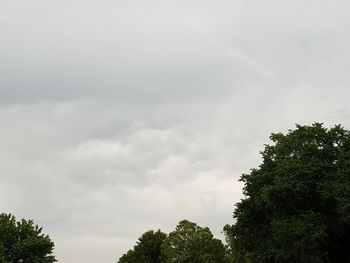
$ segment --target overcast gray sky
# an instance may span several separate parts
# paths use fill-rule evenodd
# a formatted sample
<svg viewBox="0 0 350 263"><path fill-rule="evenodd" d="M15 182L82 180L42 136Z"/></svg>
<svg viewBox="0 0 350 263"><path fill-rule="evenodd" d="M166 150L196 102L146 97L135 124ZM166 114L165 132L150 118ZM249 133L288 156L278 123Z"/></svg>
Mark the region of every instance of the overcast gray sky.
<svg viewBox="0 0 350 263"><path fill-rule="evenodd" d="M112 263L131 247L142 233L150 229L172 230L179 220L186 218L204 226L209 226L218 238L223 225L232 222L234 203L240 200L242 185L237 181L242 174L260 163L259 153L271 132L286 131L294 127L294 123L309 124L316 121L323 122L328 126L339 123L350 129L350 30L349 1L309 0L215 0L59 0L0 0L0 211L13 213L19 218L33 218L56 243L55 254L62 263Z"/></svg>

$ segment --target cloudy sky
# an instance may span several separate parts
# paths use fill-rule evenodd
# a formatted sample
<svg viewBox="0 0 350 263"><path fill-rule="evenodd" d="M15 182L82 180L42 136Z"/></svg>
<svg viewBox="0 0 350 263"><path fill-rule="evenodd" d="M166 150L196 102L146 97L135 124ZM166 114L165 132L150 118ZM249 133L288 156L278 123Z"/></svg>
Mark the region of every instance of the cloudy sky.
<svg viewBox="0 0 350 263"><path fill-rule="evenodd" d="M223 224L232 223L233 204L240 200L242 185L237 181L242 174L260 163L259 153L271 132L286 131L296 123L307 124L317 121L330 125L340 123L350 129L350 32L349 1L307 0L216 0L59 0L0 0L0 210L14 214L19 218L33 218L56 243L55 254L62 263L103 263L114 262L147 230L160 228L168 233L184 217L210 229L219 237Z"/></svg>

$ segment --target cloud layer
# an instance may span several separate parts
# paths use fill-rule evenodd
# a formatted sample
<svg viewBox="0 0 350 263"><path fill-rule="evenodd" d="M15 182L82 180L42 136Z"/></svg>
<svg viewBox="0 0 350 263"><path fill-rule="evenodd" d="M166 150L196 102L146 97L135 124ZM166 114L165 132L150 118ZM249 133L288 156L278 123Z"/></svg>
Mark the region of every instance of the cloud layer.
<svg viewBox="0 0 350 263"><path fill-rule="evenodd" d="M346 12L350 6L346 0L333 3L326 1L241 1L95 1L50 1L36 0L29 2L14 0L0 2L0 119L0 205L2 211L13 213L19 217L32 218L55 240L57 258L62 262L113 262L135 242L138 236L148 229L171 230L179 220L186 218L210 227L219 238L223 224L231 223L234 205L241 197L241 184L237 181L240 175L259 164L259 153L271 132L286 131L298 123L324 122L327 126L339 123L350 128L349 87L350 36L347 27L350 21Z"/></svg>

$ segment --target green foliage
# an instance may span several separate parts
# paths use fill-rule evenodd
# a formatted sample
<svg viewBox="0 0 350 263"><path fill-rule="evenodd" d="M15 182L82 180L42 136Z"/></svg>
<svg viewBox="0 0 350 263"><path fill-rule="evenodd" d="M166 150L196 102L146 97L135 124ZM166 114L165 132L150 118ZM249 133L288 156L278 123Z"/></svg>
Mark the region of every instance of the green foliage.
<svg viewBox="0 0 350 263"><path fill-rule="evenodd" d="M228 262L226 258L225 248L220 240L214 238L209 229L200 227L196 224L186 220L182 220L178 225L175 230L168 235L168 236L158 230L157 232L149 231L143 234L139 239L136 245L119 259L118 263L224 263Z"/></svg>
<svg viewBox="0 0 350 263"><path fill-rule="evenodd" d="M258 169L254 169L248 174L243 174L241 178L245 185L244 192L246 198L237 204L234 214L235 224L224 228L233 257L234 262L311 262L315 263L338 262L350 262L350 198L350 133L339 125L327 130L322 124L316 123L311 126L297 126L295 130L291 130L286 134L279 133L270 135L273 145L266 145L262 153L263 161Z"/></svg>
<svg viewBox="0 0 350 263"><path fill-rule="evenodd" d="M162 246L162 262L167 263L220 263L226 262L225 248L220 240L214 238L208 227L203 228L192 222L184 220L179 223L174 231L170 233L168 237L165 240Z"/></svg>
<svg viewBox="0 0 350 263"><path fill-rule="evenodd" d="M236 253L233 246L232 245L234 241L233 239L233 235L231 233L233 226L229 225L225 225L223 230L226 238L226 243L225 247L226 251L226 259L228 263L236 263L237 261Z"/></svg>
<svg viewBox="0 0 350 263"><path fill-rule="evenodd" d="M139 239L136 245L119 259L119 263L161 263L161 246L163 242L167 235L158 230L157 232L149 231L143 234Z"/></svg>
<svg viewBox="0 0 350 263"><path fill-rule="evenodd" d="M0 214L0 263L17 263L21 262L28 263L47 263L56 262L55 257L51 255L53 251L54 244L47 235L42 234L42 229L35 225L32 220L22 220L17 222L15 217L10 214Z"/></svg>

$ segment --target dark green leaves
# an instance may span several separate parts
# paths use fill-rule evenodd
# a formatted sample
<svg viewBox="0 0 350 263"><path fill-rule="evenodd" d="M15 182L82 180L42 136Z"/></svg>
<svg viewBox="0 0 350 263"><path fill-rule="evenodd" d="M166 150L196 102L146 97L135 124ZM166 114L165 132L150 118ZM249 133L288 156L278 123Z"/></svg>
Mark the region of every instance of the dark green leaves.
<svg viewBox="0 0 350 263"><path fill-rule="evenodd" d="M241 179L245 183L244 193L246 198L237 204L234 214L237 222L232 226L227 226L225 230L232 250L235 254L236 262L350 262L350 256L348 250L350 243L350 133L339 125L327 130L321 123L316 123L311 126L305 126L297 125L296 130L291 130L286 134L279 133L271 135L272 145L266 145L262 153L263 161L259 168L253 170L248 174L244 174Z"/></svg>
<svg viewBox="0 0 350 263"><path fill-rule="evenodd" d="M42 229L35 225L32 220L22 220L17 222L14 216L9 214L0 214L0 263L17 263L21 262L28 263L47 263L56 262L55 258L51 255L53 250L54 244L47 235L42 234Z"/></svg>
<svg viewBox="0 0 350 263"><path fill-rule="evenodd" d="M153 231L149 231L145 233L141 236L132 250L130 250L119 259L118 263L137 263L141 262L146 263L158 263L162 262L161 259L161 247L165 238L167 236L159 230L155 232Z"/></svg>
<svg viewBox="0 0 350 263"><path fill-rule="evenodd" d="M225 249L221 241L214 238L208 227L203 228L194 223L187 220L184 220L179 223L174 231L169 234L162 246L162 258L164 263L225 263Z"/></svg>
<svg viewBox="0 0 350 263"><path fill-rule="evenodd" d="M226 253L225 248L220 240L214 238L208 227L203 228L194 223L187 220L183 220L177 225L176 229L167 236L158 230L157 232L149 231L143 234L139 239L136 245L119 259L118 263L226 263Z"/></svg>

